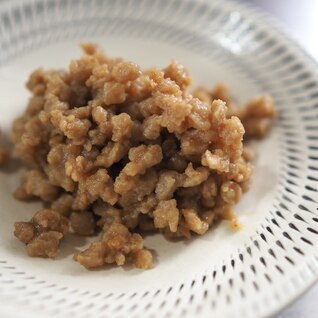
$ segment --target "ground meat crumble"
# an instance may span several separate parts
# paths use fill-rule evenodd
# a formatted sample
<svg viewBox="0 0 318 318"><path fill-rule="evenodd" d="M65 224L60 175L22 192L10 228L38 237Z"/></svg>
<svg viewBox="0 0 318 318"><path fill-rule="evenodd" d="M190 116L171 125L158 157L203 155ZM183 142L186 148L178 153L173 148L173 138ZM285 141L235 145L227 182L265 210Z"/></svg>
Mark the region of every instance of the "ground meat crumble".
<svg viewBox="0 0 318 318"><path fill-rule="evenodd" d="M32 96L24 114L13 122L12 139L17 155L25 164L27 169L15 194L16 199L25 200L39 198L51 207L37 212L29 222L16 222L14 235L25 244L29 256L52 257L58 255L60 242L67 232L88 236L100 234L99 238L74 256L75 261L90 269L109 264L121 265L131 263L138 268L148 269L153 267L153 256L145 246L141 234L147 231L159 231L168 238L190 238L193 233L203 235L217 220L230 219L234 227L236 223L233 207L248 188L253 169L250 162L254 156L253 148L243 146L243 136L261 138L267 133L276 114L274 103L270 96L257 97L244 107L238 107L225 85L219 84L212 92L200 87L190 94L188 90L192 81L185 67L174 61L164 70L154 68L142 71L138 65L116 58L108 58L97 45L85 44L83 48L86 54L81 58L71 62L69 69L60 71L38 69L32 73L27 84ZM0 150L0 164L6 155Z"/></svg>
<svg viewBox="0 0 318 318"><path fill-rule="evenodd" d="M0 167L2 167L6 165L8 163L10 156L9 150L5 146L1 145L0 148ZM1 134L1 130L0 133L0 137L2 137Z"/></svg>

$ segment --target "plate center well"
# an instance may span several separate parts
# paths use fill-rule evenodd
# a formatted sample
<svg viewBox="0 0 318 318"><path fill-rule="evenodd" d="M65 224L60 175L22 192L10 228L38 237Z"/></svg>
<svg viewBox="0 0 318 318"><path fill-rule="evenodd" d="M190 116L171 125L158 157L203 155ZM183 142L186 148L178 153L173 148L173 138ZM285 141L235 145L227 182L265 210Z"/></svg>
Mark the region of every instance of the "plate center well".
<svg viewBox="0 0 318 318"><path fill-rule="evenodd" d="M2 221L0 225L0 232L2 233L1 258L18 269L42 279L58 284L98 291L123 291L154 288L170 285L194 276L196 272L212 268L244 246L253 235L271 206L278 177L277 167L272 167L272 162L278 162L278 147L275 129L268 138L258 144L258 157L255 164L256 170L251 189L236 208L243 227L240 232L233 232L225 221L202 237L196 237L192 240L174 243L169 242L159 235L146 237L146 246L156 251L156 267L150 271L141 271L136 269L112 267L108 270L88 271L72 260L73 253L85 246L85 239L68 236L62 246L62 254L56 261L26 257L24 246L13 237L13 222L19 220L29 220L40 204L19 202L11 197L19 181L19 175L0 172L0 198L2 205ZM173 58L187 66L194 80L194 86L201 84L211 88L219 81L227 82L238 101L243 102L263 92L246 74L234 71L229 64L213 57L209 58L182 48L154 41L124 37L106 36L86 39L99 43L109 56L120 56L133 61L144 67L156 66L161 68L166 66ZM79 57L81 53L77 44L86 40L82 38L69 42L59 42L35 50L18 58L0 69L0 83L2 90L3 106L6 110L6 116L1 116L0 125L7 133L14 118L23 112L30 95L25 88L25 83L31 71L39 67L48 68L66 68L70 60Z"/></svg>

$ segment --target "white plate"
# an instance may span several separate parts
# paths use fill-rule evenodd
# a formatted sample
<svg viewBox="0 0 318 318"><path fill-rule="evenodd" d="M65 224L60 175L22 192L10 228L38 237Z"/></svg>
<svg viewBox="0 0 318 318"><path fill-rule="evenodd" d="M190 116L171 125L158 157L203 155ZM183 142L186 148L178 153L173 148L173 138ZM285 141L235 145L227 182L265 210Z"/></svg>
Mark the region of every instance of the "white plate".
<svg viewBox="0 0 318 318"><path fill-rule="evenodd" d="M28 96L24 84L31 70L37 67L66 67L69 60L80 55L77 43L87 40L100 42L109 55L125 57L146 66L166 66L173 57L188 66L196 83L211 87L220 80L228 83L236 97L243 102L259 93L270 92L276 100L280 114L277 126L269 137L259 144L259 153L252 189L238 206L239 218L244 226L243 231L232 233L225 223L205 235L188 242L170 243L158 235L146 239L147 246L157 251L157 266L149 271L126 268L112 268L108 270L87 271L71 259L75 249L85 245L84 239L67 238L61 255L57 261L29 258L25 254L24 247L12 235L14 221L28 219L39 205L17 202L10 196L18 183L18 174L0 173L1 232L0 259L0 317L174 317L261 317L276 313L307 289L318 278L318 198L317 194L318 168L318 90L317 67L296 45L257 12L234 2L225 1L171 0L91 0L5 1L0 7L0 91L2 112L0 126L8 131L14 117L23 112Z"/></svg>

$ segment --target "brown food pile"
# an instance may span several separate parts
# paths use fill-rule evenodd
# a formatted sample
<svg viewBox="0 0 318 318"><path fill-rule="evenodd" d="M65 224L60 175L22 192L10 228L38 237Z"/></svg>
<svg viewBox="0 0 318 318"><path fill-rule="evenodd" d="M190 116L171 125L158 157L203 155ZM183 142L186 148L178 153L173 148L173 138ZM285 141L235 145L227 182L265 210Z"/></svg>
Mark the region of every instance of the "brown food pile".
<svg viewBox="0 0 318 318"><path fill-rule="evenodd" d="M247 148L243 150L242 142L245 130L249 137L262 137L268 130L275 115L275 105L269 96L257 98L243 108L239 108L230 97L227 88L219 84L212 93L200 87L192 95L187 91L192 80L183 66L174 61L165 70L153 69L143 71L134 63L108 57L95 45L87 44L83 47L87 55L70 63L69 70L37 70L30 77L27 86L33 95L23 116L14 121L12 137L18 157L22 159L28 168L15 195L17 199L26 200L39 198L51 207L36 213L30 222L16 222L15 234L27 247L29 256L56 257L60 241L68 231L81 235L94 235L102 228L101 236L87 248L75 255L75 259L87 268L93 268L112 263L120 265L130 262L139 268L151 268L153 264L151 252L145 248L141 232L157 230L169 238L190 237L192 233L203 234L219 219L230 219L235 226L235 215L231 209L248 189L253 168L249 161L253 158L253 151Z"/></svg>

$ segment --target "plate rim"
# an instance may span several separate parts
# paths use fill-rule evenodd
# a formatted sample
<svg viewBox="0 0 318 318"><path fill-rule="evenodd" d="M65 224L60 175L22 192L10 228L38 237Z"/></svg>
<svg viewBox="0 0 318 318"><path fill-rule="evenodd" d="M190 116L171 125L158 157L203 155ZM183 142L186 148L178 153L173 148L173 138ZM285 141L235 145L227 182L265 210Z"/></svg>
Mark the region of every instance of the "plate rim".
<svg viewBox="0 0 318 318"><path fill-rule="evenodd" d="M271 32L275 32L275 37L280 38L286 42L289 48L294 47L297 51L297 55L305 64L313 66L314 69L318 69L318 63L304 48L297 39L287 28L287 27L276 19L260 9L249 3L250 4L243 3L237 0L224 0L222 5L230 6L232 5L240 11L242 11L245 17L251 16L253 19L258 18L261 25ZM279 308L268 314L272 315L277 314L286 308L310 289L318 280L318 272L316 272L315 277L307 278L302 285L302 289L292 297L285 301L283 307ZM313 264L318 271L318 250L317 248L311 255L317 259L310 264L307 260L308 256L297 267L306 268ZM17 0L0 2L0 12L6 10L6 6L9 8L23 1ZM203 3L210 3L206 0L199 0ZM188 0L193 2L196 0ZM300 273L300 270L296 271Z"/></svg>

